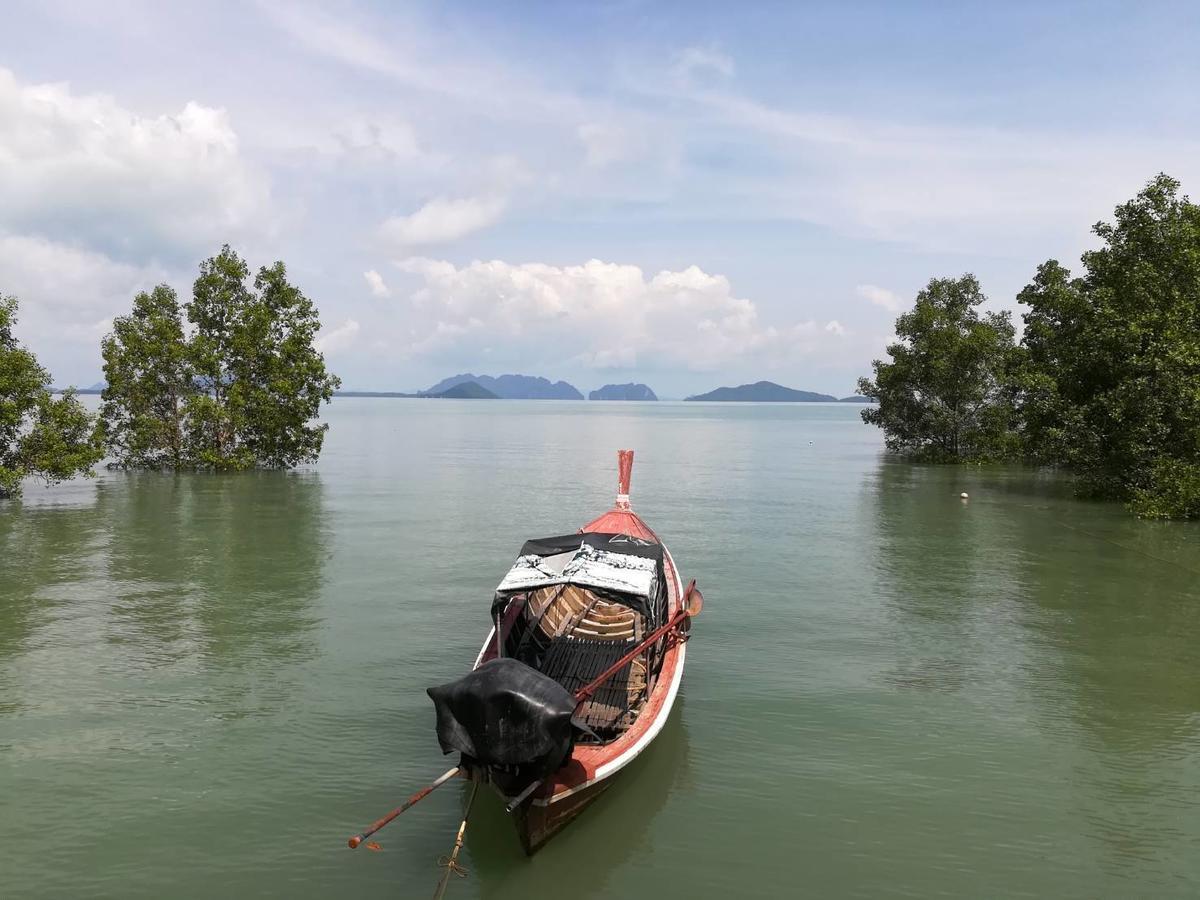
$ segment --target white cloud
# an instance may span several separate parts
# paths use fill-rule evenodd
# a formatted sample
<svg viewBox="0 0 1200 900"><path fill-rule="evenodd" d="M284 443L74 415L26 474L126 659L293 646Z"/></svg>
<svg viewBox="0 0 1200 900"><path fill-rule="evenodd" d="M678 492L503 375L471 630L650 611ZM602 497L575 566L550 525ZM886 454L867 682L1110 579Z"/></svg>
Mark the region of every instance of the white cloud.
<svg viewBox="0 0 1200 900"><path fill-rule="evenodd" d="M110 331L113 317L130 311L135 293L172 279L169 273L155 265L135 266L113 260L103 254L34 237L0 234L0 294L17 296L19 305L17 333L51 372L56 384L92 383L101 369L99 340Z"/></svg>
<svg viewBox="0 0 1200 900"><path fill-rule="evenodd" d="M21 319L27 322L38 322L50 333L57 334L70 328L94 325L98 320L128 311L135 293L167 279L167 272L157 267L140 267L114 261L97 252L57 243L38 237L0 234L0 293L16 295L21 303Z"/></svg>
<svg viewBox="0 0 1200 900"><path fill-rule="evenodd" d="M422 284L411 297L418 323L407 349L411 355L466 359L487 354L490 360L529 364L578 364L594 368L681 368L706 370L750 359L761 365L778 365L815 350L829 339L815 322L806 321L784 326L761 323L755 303L736 296L725 276L709 274L694 266L680 271L663 271L649 278L639 267L592 260L582 265L558 267L539 263L511 264L503 261L475 262L459 267L443 261L412 257L396 263L402 271L418 276Z"/></svg>
<svg viewBox="0 0 1200 900"><path fill-rule="evenodd" d="M14 233L36 233L117 251L198 246L232 238L260 216L267 198L266 190L239 154L238 139L225 112L189 101L178 114L146 117L131 112L106 95L73 93L67 84L23 84L8 70L0 68L0 227Z"/></svg>
<svg viewBox="0 0 1200 900"><path fill-rule="evenodd" d="M322 331L314 342L316 349L323 354L335 354L346 349L354 343L360 328L359 323L352 319L348 319L340 325L332 329Z"/></svg>
<svg viewBox="0 0 1200 900"><path fill-rule="evenodd" d="M424 155L415 131L409 123L393 118L382 117L376 120L357 119L349 122L334 135L337 150L346 154L359 154L390 162L409 162L421 159Z"/></svg>
<svg viewBox="0 0 1200 900"><path fill-rule="evenodd" d="M601 167L624 160L630 156L633 148L630 135L620 126L610 123L588 122L577 127L577 135L585 150L585 161L588 166Z"/></svg>
<svg viewBox="0 0 1200 900"><path fill-rule="evenodd" d="M860 297L891 312L899 312L907 306L906 302L893 292L885 288L869 284L861 284L856 287L856 293Z"/></svg>
<svg viewBox="0 0 1200 900"><path fill-rule="evenodd" d="M112 332L113 326L113 317L107 317L90 323L73 323L64 326L60 333L66 340L85 345L98 346L104 337Z"/></svg>
<svg viewBox="0 0 1200 900"><path fill-rule="evenodd" d="M841 323L836 320L830 320L825 326L825 331L836 336L842 336L846 334L847 330Z"/></svg>
<svg viewBox="0 0 1200 900"><path fill-rule="evenodd" d="M677 54L673 70L677 80L686 82L697 72L711 72L726 78L732 77L735 70L734 62L731 57L713 48L689 47Z"/></svg>
<svg viewBox="0 0 1200 900"><path fill-rule="evenodd" d="M390 289L378 271L373 269L365 272L363 274L372 294L377 297L388 297L391 293Z"/></svg>
<svg viewBox="0 0 1200 900"><path fill-rule="evenodd" d="M410 215L389 217L380 227L381 237L401 247L409 247L450 242L487 227L499 220L507 203L501 197L470 197L454 199L440 197L432 200Z"/></svg>

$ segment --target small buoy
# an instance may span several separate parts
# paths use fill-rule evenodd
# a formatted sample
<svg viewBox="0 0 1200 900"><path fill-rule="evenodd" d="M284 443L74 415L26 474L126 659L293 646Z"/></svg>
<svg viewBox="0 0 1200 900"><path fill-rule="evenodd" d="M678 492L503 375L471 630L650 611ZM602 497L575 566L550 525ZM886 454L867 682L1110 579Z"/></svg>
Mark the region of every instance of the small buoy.
<svg viewBox="0 0 1200 900"><path fill-rule="evenodd" d="M812 445L813 443L814 442L810 440L808 443L810 444L808 445Z"/></svg>
<svg viewBox="0 0 1200 900"><path fill-rule="evenodd" d="M970 499L969 498L969 496L967 492L964 492L960 493L960 498L964 500Z"/></svg>

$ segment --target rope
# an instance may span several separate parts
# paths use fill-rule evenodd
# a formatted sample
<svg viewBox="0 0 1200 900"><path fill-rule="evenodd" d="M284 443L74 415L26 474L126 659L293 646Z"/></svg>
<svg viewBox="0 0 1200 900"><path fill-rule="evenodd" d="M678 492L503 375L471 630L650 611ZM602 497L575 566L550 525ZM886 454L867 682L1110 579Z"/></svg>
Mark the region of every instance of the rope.
<svg viewBox="0 0 1200 900"><path fill-rule="evenodd" d="M1165 558L1105 536L1068 523L1062 520L1054 520L1061 526L1099 541L1107 543L1126 551L1191 574L1200 575L1200 570L1167 558Z"/></svg>
<svg viewBox="0 0 1200 900"><path fill-rule="evenodd" d="M441 868L445 868L459 877L464 878L469 875L469 870L460 864L456 859L445 856L440 856L437 862L437 866Z"/></svg>
<svg viewBox="0 0 1200 900"><path fill-rule="evenodd" d="M434 900L438 900L444 895L451 872L461 878L467 877L469 871L458 862L458 856L463 846L468 819L480 784L476 780L473 784L467 803L466 810L457 832L455 842L450 856L441 856L438 861L438 866L446 870L440 879L434 895Z"/></svg>

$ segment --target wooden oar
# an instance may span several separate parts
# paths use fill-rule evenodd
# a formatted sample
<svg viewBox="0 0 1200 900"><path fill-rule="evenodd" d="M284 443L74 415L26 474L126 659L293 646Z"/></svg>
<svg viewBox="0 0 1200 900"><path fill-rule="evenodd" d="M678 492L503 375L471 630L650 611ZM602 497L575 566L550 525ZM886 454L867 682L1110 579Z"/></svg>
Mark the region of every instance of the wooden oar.
<svg viewBox="0 0 1200 900"><path fill-rule="evenodd" d="M352 849L357 848L363 841L388 824L402 813L430 794L437 788L451 779L460 772L461 766L456 766L440 776L430 784L413 794L402 804L375 822L362 832L348 839L348 846Z"/></svg>
<svg viewBox="0 0 1200 900"><path fill-rule="evenodd" d="M454 846L450 856L439 862L446 869L435 891L434 900L439 900L444 896L451 872L465 878L467 872L456 861L464 843L465 831L476 794L480 783L474 781L463 818L457 832Z"/></svg>

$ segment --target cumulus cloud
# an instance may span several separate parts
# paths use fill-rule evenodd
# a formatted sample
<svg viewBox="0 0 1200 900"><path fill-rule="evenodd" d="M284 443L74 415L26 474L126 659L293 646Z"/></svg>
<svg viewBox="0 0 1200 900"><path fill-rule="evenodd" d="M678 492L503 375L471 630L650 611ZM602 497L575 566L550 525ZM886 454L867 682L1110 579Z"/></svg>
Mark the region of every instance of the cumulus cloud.
<svg viewBox="0 0 1200 900"><path fill-rule="evenodd" d="M390 289L378 271L372 269L363 273L365 279L372 294L377 297L388 297L391 293Z"/></svg>
<svg viewBox="0 0 1200 900"><path fill-rule="evenodd" d="M906 302L893 292L885 288L869 284L861 284L856 287L856 293L860 297L891 312L899 312L907 306Z"/></svg>
<svg viewBox="0 0 1200 900"><path fill-rule="evenodd" d="M21 316L24 321L39 322L55 334L67 334L70 329L94 324L128 309L135 293L167 278L167 272L156 266L141 267L115 261L101 253L50 241L40 237L0 234L0 293L16 295L21 302Z"/></svg>
<svg viewBox="0 0 1200 900"><path fill-rule="evenodd" d="M347 348L353 344L360 329L359 323L352 319L347 319L340 325L334 328L322 331L314 342L318 351L324 354L335 354Z"/></svg>
<svg viewBox="0 0 1200 900"><path fill-rule="evenodd" d="M471 355L529 363L572 363L598 369L679 367L703 371L751 358L764 365L783 363L814 350L829 337L814 321L777 326L761 322L754 302L735 295L728 279L693 266L681 271L662 271L650 277L639 267L592 260L576 266L476 261L464 266L423 258L399 260L398 268L419 278L419 288L410 296L419 322L407 351L418 356L467 358Z"/></svg>
<svg viewBox="0 0 1200 900"><path fill-rule="evenodd" d="M470 197L453 199L440 197L432 200L410 215L391 217L384 222L380 231L385 240L401 246L417 246L450 242L487 227L498 221L507 205L502 197Z"/></svg>
<svg viewBox="0 0 1200 900"><path fill-rule="evenodd" d="M111 252L188 248L232 237L263 211L267 191L239 154L238 140L225 111L189 101L179 113L146 118L123 108L109 95L73 93L67 84L24 84L5 68L0 70L0 229L15 233L39 233L54 239L69 239Z"/></svg>
<svg viewBox="0 0 1200 900"><path fill-rule="evenodd" d="M50 370L57 384L91 383L100 369L99 340L111 330L113 317L129 311L135 294L160 282L172 280L170 273L155 265L137 266L115 261L101 253L30 236L0 234L0 294L17 296L19 303L18 335L34 349L42 363Z"/></svg>

